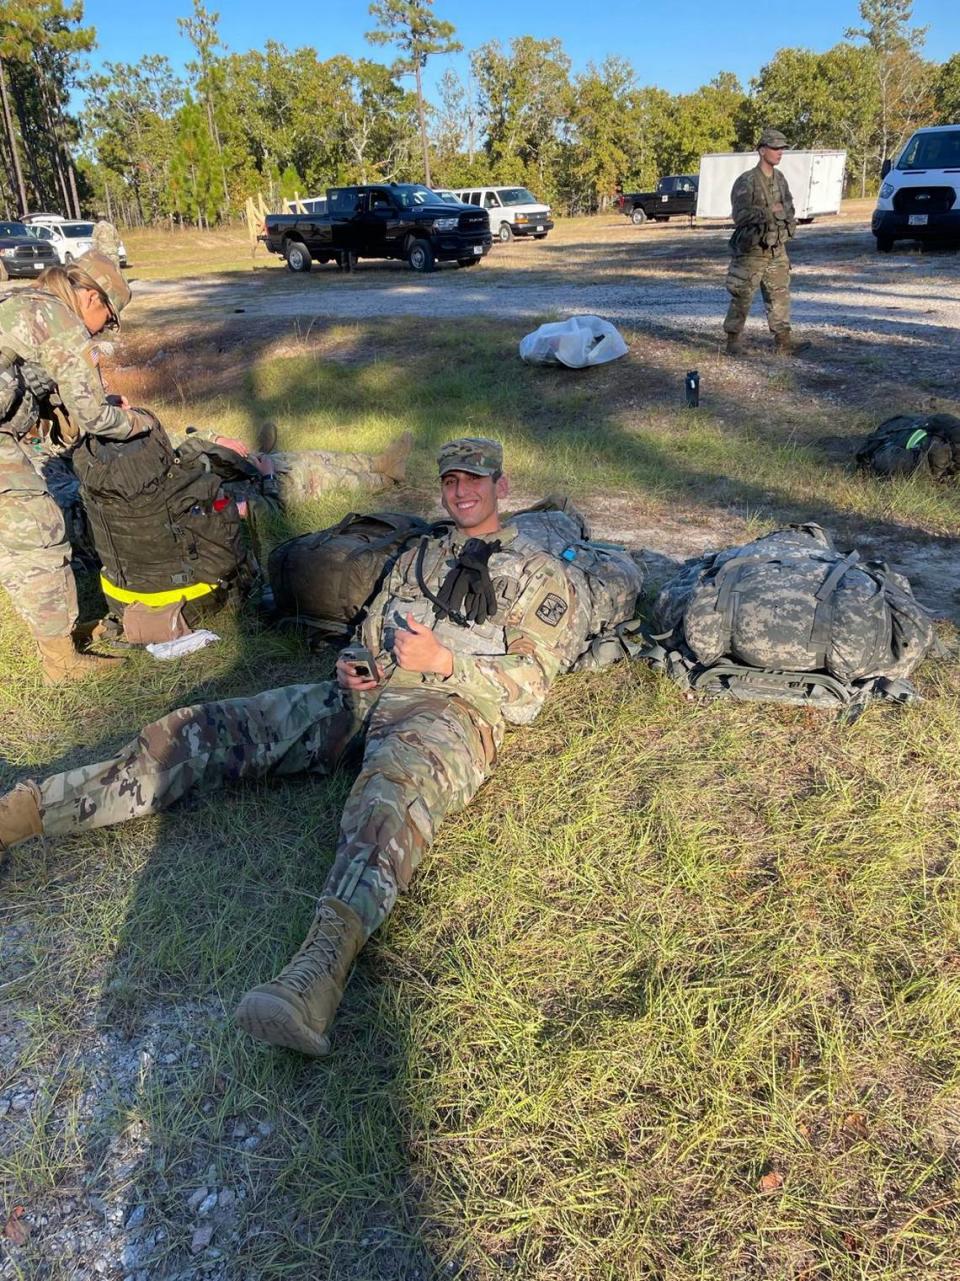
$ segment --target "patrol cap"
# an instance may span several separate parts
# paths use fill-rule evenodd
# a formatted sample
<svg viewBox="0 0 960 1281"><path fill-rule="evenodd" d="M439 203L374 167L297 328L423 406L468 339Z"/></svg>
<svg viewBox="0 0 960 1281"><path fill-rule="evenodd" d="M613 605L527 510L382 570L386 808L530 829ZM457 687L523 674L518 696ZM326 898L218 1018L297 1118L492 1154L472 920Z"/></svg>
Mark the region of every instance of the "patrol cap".
<svg viewBox="0 0 960 1281"><path fill-rule="evenodd" d="M786 136L780 131L771 127L766 127L761 134L758 143L758 147L768 147L774 149L786 149L789 145Z"/></svg>
<svg viewBox="0 0 960 1281"><path fill-rule="evenodd" d="M89 250L74 261L90 276L94 279L105 296L112 314L113 322L119 327L119 314L129 302L132 296L129 286L115 263L107 256L95 250Z"/></svg>
<svg viewBox="0 0 960 1281"><path fill-rule="evenodd" d="M497 475L502 471L503 459L503 450L500 442L485 438L472 438L466 437L446 442L439 450L437 458L440 477L451 471L460 471L479 476L490 476Z"/></svg>

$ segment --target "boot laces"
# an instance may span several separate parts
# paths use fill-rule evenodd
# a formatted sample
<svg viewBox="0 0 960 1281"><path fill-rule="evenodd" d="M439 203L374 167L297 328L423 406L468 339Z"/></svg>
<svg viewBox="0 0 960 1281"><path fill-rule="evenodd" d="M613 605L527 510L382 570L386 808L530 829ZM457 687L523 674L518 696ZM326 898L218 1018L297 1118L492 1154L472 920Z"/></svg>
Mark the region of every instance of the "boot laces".
<svg viewBox="0 0 960 1281"><path fill-rule="evenodd" d="M284 985L292 988L300 995L317 980L333 976L336 970L346 930L345 924L334 910L325 904L320 904L311 930L301 947L279 977Z"/></svg>

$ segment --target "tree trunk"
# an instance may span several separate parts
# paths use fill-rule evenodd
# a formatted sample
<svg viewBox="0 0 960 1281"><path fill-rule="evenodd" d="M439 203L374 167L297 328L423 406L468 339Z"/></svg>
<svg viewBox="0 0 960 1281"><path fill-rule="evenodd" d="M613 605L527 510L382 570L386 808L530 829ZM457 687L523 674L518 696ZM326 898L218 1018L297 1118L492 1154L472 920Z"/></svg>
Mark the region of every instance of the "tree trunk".
<svg viewBox="0 0 960 1281"><path fill-rule="evenodd" d="M76 218L80 219L82 215L77 189L75 168L68 152L68 175L71 194Z"/></svg>
<svg viewBox="0 0 960 1281"><path fill-rule="evenodd" d="M7 90L5 65L0 58L0 96L4 119L13 166L16 186L16 192L21 204L21 213L26 213L28 209L27 197L8 97Z"/></svg>
<svg viewBox="0 0 960 1281"><path fill-rule="evenodd" d="M425 180L426 187L431 187L432 182L429 159L429 153L422 85L422 72L419 58L415 55L415 61L414 67L415 71L419 123L420 129Z"/></svg>

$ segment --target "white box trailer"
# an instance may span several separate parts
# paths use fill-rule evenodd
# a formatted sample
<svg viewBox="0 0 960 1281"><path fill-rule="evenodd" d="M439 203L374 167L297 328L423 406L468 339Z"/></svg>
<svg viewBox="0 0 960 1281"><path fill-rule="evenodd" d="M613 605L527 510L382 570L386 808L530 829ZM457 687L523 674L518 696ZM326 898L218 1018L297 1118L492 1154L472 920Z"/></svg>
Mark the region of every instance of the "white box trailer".
<svg viewBox="0 0 960 1281"><path fill-rule="evenodd" d="M793 198L798 219L811 219L819 215L837 213L841 203L846 157L846 150L801 151L784 151L779 167L787 179ZM696 217L731 220L731 189L737 177L758 163L757 151L740 153L712 153L701 157Z"/></svg>

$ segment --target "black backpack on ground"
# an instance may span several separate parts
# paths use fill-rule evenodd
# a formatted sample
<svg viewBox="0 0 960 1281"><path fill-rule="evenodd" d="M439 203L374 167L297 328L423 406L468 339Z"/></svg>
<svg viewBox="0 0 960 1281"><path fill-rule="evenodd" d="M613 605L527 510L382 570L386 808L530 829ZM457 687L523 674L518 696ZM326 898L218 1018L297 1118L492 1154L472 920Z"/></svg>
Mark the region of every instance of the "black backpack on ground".
<svg viewBox="0 0 960 1281"><path fill-rule="evenodd" d="M817 524L782 529L748 544L691 560L662 589L654 607L655 643L645 655L687 687L714 696L836 707L862 703L873 695L909 702L918 696L907 678L936 643L931 615L914 599L908 580L879 562L863 562L855 551L845 555L835 550L829 535Z"/></svg>
<svg viewBox="0 0 960 1281"><path fill-rule="evenodd" d="M880 424L863 443L855 455L858 467L884 477L907 476L919 470L938 480L950 479L960 473L960 419L946 412L924 416L895 416Z"/></svg>
<svg viewBox="0 0 960 1281"><path fill-rule="evenodd" d="M102 564L101 586L110 602L124 605L137 601L154 606L165 606L180 597L205 609L222 605L232 593L248 588L255 571L245 547L236 503L222 493L218 476L202 467L183 464L159 421L151 415L151 428L125 441L86 435L71 456L96 548Z"/></svg>

